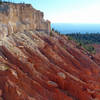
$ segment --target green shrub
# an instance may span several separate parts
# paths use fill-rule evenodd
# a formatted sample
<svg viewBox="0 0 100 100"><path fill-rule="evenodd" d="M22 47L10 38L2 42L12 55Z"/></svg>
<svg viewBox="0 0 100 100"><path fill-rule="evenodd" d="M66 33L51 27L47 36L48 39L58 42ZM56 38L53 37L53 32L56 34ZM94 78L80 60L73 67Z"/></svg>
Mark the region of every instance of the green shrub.
<svg viewBox="0 0 100 100"><path fill-rule="evenodd" d="M96 52L95 48L91 45L84 45L84 48L89 52L95 54Z"/></svg>
<svg viewBox="0 0 100 100"><path fill-rule="evenodd" d="M82 45L83 44L79 42L78 44L77 42L77 48L80 48Z"/></svg>
<svg viewBox="0 0 100 100"><path fill-rule="evenodd" d="M73 38L69 36L68 35L68 40L73 40Z"/></svg>

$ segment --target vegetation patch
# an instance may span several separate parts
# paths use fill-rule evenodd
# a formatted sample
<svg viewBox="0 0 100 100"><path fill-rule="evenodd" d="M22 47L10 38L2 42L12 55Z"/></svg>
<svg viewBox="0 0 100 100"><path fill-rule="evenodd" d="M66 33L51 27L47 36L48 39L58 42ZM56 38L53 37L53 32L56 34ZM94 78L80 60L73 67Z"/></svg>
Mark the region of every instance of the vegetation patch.
<svg viewBox="0 0 100 100"><path fill-rule="evenodd" d="M52 31L60 35L60 32L56 30L53 28L52 27Z"/></svg>
<svg viewBox="0 0 100 100"><path fill-rule="evenodd" d="M84 48L89 52L93 54L97 53L96 52L95 48L91 45L83 45Z"/></svg>
<svg viewBox="0 0 100 100"><path fill-rule="evenodd" d="M69 39L75 40L80 43L87 44L100 44L100 33L88 33L84 34L78 33L74 33L70 34L65 34L67 35Z"/></svg>
<svg viewBox="0 0 100 100"><path fill-rule="evenodd" d="M68 40L74 40L77 44L77 48L83 47L84 48L89 52L93 54L97 53L96 52L95 47L94 49L93 44L100 44L100 33L93 33L95 34L91 33L82 34L78 33L75 33L71 34L66 34L67 37L68 35Z"/></svg>

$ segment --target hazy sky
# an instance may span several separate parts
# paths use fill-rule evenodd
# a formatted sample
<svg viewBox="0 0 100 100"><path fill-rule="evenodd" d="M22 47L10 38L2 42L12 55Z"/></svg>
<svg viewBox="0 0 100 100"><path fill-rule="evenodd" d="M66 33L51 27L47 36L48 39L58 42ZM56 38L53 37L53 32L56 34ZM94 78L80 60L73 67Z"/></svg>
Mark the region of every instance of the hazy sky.
<svg viewBox="0 0 100 100"><path fill-rule="evenodd" d="M28 3L30 2L33 6L35 8L40 10L44 12L45 18L45 19L49 19L52 22L56 22L71 23L100 23L100 0L23 0L24 2L28 2ZM22 1L20 0L12 0L15 1Z"/></svg>

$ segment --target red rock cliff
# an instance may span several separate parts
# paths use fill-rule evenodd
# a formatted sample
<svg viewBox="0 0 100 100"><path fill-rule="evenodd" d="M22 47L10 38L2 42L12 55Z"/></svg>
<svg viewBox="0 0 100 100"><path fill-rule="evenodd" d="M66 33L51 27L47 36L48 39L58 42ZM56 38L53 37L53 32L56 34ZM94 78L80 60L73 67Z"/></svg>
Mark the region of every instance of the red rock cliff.
<svg viewBox="0 0 100 100"><path fill-rule="evenodd" d="M100 100L100 68L98 63L94 60L89 57L84 50L85 49L78 49L76 44L65 36L58 35L58 34L53 32L53 36L50 37L49 35L42 31L41 31L26 30L26 31L18 32L14 32L14 33L4 37L2 39L0 42L0 100ZM12 19L12 23L17 20L17 17L14 18L16 19ZM14 6L14 7L18 7L19 5L18 6ZM6 17L5 14L4 17ZM30 5L29 8L30 10ZM14 10L9 10L12 11ZM11 20L10 18L9 21Z"/></svg>

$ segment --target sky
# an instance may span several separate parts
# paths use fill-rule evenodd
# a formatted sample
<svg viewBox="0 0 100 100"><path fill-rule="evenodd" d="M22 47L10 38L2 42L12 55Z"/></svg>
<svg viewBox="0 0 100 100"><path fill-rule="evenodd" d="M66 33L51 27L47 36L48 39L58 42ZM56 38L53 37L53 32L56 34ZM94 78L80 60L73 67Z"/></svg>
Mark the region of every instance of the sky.
<svg viewBox="0 0 100 100"><path fill-rule="evenodd" d="M100 0L14 0L12 1L19 2L24 1L26 3L31 3L33 7L44 12L44 18L49 20L53 23L94 23L98 24L99 23L100 25Z"/></svg>

